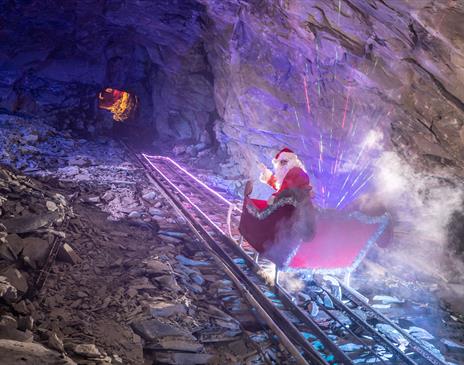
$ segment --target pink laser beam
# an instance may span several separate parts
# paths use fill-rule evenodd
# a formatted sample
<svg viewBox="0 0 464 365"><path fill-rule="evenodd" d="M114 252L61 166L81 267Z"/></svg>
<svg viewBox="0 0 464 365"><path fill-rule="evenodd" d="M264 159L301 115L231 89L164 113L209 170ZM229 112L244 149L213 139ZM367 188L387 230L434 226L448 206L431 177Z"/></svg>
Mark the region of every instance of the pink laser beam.
<svg viewBox="0 0 464 365"><path fill-rule="evenodd" d="M350 195L353 197L355 197L358 192L371 180L374 175L375 174L372 174L357 188L355 192ZM347 191L347 193L337 205L337 207L340 206L340 205L345 198L348 193Z"/></svg>
<svg viewBox="0 0 464 365"><path fill-rule="evenodd" d="M344 109L344 112L342 122L342 128L344 128L346 119L348 105L350 93L350 89L348 86L348 91L346 97Z"/></svg>
<svg viewBox="0 0 464 365"><path fill-rule="evenodd" d="M308 92L308 88L306 78L307 77L303 76L304 89L305 93L306 104L308 113L308 115L310 115L311 109L310 105L310 101Z"/></svg>

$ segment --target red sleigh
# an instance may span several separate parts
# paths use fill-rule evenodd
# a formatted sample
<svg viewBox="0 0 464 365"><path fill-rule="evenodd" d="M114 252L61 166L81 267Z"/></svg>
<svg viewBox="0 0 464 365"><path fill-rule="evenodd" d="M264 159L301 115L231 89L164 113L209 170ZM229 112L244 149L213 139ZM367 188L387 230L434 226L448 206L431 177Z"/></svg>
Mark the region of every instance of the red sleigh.
<svg viewBox="0 0 464 365"><path fill-rule="evenodd" d="M304 207L308 225L312 224L312 228L298 237L293 237L289 230L282 229L294 215L298 207L297 200L291 193L268 206L266 201L253 199L245 197L239 229L241 234L258 252L275 263L289 271L309 270L315 273L348 274L355 270L374 243L383 245L390 239L388 230L390 219L389 213L374 216L370 216L357 211L345 212Z"/></svg>

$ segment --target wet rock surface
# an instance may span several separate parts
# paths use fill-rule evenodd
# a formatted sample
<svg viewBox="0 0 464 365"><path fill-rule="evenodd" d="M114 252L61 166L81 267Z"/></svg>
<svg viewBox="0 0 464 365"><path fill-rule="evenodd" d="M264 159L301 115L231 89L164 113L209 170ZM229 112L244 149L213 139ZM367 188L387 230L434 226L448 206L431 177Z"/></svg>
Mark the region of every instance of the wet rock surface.
<svg viewBox="0 0 464 365"><path fill-rule="evenodd" d="M138 137L140 141L151 143L156 135L166 142L170 139L200 141L200 133L209 128L215 114L212 77L200 35L203 6L193 1L188 0L177 3L166 1L159 2L95 4L91 2L70 1L65 4L40 2L1 4L2 34L5 38L17 40L10 44L3 43L0 52L2 82L0 86L0 107L15 113L45 117L59 126L93 134L112 128L113 122L109 112L98 108L98 93L108 87L127 91L137 97L137 111L127 122L137 125L138 129L120 127L123 131ZM25 138L32 142L41 136L30 134ZM17 30L15 25L21 18L23 23ZM80 164L85 164L86 160L75 160Z"/></svg>

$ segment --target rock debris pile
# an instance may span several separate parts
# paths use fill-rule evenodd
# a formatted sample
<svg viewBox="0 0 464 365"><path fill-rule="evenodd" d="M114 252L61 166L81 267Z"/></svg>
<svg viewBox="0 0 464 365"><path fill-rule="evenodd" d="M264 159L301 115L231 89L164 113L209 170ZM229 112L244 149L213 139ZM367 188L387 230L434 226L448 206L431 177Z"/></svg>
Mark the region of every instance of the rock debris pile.
<svg viewBox="0 0 464 365"><path fill-rule="evenodd" d="M41 334L47 338L51 348L61 347L63 353L63 343L53 331L47 331L40 327L40 307L38 302L28 299L37 283L38 274L46 261L55 239L64 239L66 235L61 228L66 217L72 217L73 213L63 195L52 192L40 184L25 177L16 175L5 168L0 168L0 175L0 348L3 362L7 364L27 358L27 363L72 364L73 362L67 357L44 347L33 332L42 330ZM68 244L60 246L59 259L70 260L78 257Z"/></svg>
<svg viewBox="0 0 464 365"><path fill-rule="evenodd" d="M70 134L57 131L40 121L2 116L0 131L1 146L0 191L0 352L4 364L15 364L21 359L42 364L241 364L262 363L265 358L272 362L285 363L286 353L270 338L232 284L199 247L184 223L179 219L145 177L143 171L128 160L120 146L107 138L96 142L72 139ZM12 122L18 127L10 130ZM35 177L26 177L23 172Z"/></svg>

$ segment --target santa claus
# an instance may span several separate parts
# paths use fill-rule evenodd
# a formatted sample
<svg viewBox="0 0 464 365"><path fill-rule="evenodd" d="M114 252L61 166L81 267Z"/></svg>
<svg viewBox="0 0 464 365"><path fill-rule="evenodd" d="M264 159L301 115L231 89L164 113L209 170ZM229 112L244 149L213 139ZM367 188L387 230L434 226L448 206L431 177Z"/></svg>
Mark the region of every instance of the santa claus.
<svg viewBox="0 0 464 365"><path fill-rule="evenodd" d="M314 210L312 202L312 186L303 164L295 153L288 148L284 148L276 154L272 161L274 168L274 174L263 164L258 165L261 171L260 180L270 185L275 191L267 201L249 198L252 191L252 182L248 181L245 191L245 196L239 229L243 237L261 254L275 263L278 268L285 266L286 262L291 256L292 251L296 249L303 240L309 241L314 233Z"/></svg>
<svg viewBox="0 0 464 365"><path fill-rule="evenodd" d="M380 241L385 237L384 233L390 222L390 214L375 211L376 215L367 215L357 210L338 211L331 209L315 209L312 202L313 193L309 178L304 166L295 153L288 148L284 148L273 158L274 174L262 164L258 165L261 171L260 180L268 184L276 190L268 200L251 199L252 181L248 182L245 189L245 195L239 229L243 237L261 254L276 264L276 269L284 267L289 271L309 270L313 272L330 273L343 273L348 274L354 270L365 256L371 245Z"/></svg>

